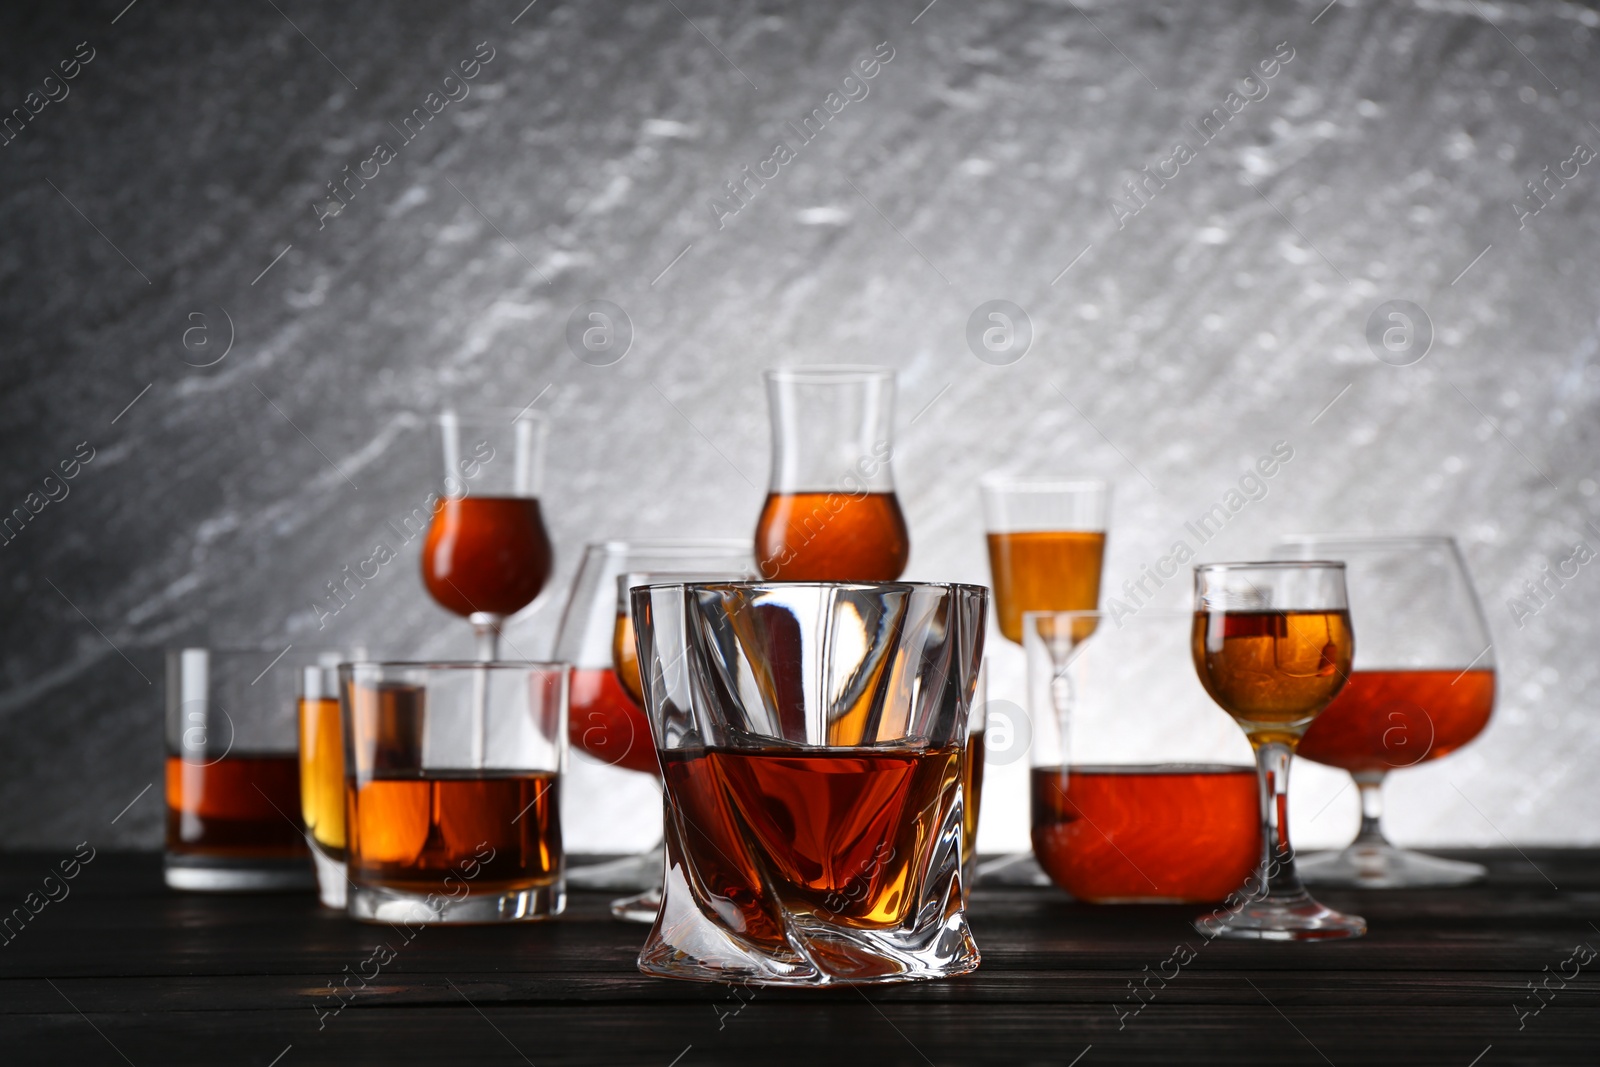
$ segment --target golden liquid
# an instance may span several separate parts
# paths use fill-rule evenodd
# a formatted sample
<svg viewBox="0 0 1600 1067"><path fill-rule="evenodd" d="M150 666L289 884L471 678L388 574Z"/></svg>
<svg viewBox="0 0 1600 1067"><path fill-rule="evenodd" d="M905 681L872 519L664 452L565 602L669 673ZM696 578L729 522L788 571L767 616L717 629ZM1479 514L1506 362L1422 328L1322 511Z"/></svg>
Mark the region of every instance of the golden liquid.
<svg viewBox="0 0 1600 1067"><path fill-rule="evenodd" d="M332 859L342 859L346 841L345 823L344 758L339 700L330 698L303 698L299 701L300 787L302 814L307 828L320 850Z"/></svg>
<svg viewBox="0 0 1600 1067"><path fill-rule="evenodd" d="M1192 637L1192 652L1201 683L1216 703L1237 720L1255 744L1272 741L1294 745L1309 725L1347 683L1351 667L1354 640L1347 611L1196 612Z"/></svg>
<svg viewBox="0 0 1600 1067"><path fill-rule="evenodd" d="M976 836L978 827L985 754L984 731L970 732L962 759L963 805L963 843L962 858L964 867L970 864L975 854Z"/></svg>
<svg viewBox="0 0 1600 1067"><path fill-rule="evenodd" d="M1007 533L989 533L987 539L998 624L1003 636L1016 643L1022 643L1022 613L1029 611L1093 611L1098 605L1106 535L1102 532L1078 531L1031 531Z"/></svg>
<svg viewBox="0 0 1600 1067"><path fill-rule="evenodd" d="M644 704L641 673L638 661L635 631L629 611L624 610L618 613L614 629L612 649L614 667L617 678L634 702L642 708Z"/></svg>

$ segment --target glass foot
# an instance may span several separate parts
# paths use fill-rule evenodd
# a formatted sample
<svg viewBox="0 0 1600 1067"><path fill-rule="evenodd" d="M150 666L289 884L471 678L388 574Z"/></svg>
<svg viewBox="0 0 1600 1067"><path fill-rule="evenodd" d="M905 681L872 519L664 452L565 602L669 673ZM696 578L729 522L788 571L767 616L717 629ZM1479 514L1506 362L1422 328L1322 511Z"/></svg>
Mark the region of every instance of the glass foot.
<svg viewBox="0 0 1600 1067"><path fill-rule="evenodd" d="M661 888L658 884L635 896L620 898L611 902L610 909L614 917L622 921L646 924L654 924L662 903Z"/></svg>
<svg viewBox="0 0 1600 1067"><path fill-rule="evenodd" d="M1297 859L1296 866L1302 881L1307 884L1362 888L1396 888L1457 886L1479 881L1486 877L1486 868L1480 864L1444 859L1398 848L1385 842L1373 843L1357 842L1342 851L1322 853Z"/></svg>
<svg viewBox="0 0 1600 1067"><path fill-rule="evenodd" d="M566 879L568 888L609 891L642 891L658 885L662 876L663 859L662 846L658 845L650 851L590 865L568 869Z"/></svg>
<svg viewBox="0 0 1600 1067"><path fill-rule="evenodd" d="M1286 941L1328 940L1363 936L1367 931L1366 921L1361 917L1337 912L1317 902L1308 894L1302 892L1294 896L1248 902L1238 910L1224 909L1196 919L1193 924L1197 931L1208 938Z"/></svg>

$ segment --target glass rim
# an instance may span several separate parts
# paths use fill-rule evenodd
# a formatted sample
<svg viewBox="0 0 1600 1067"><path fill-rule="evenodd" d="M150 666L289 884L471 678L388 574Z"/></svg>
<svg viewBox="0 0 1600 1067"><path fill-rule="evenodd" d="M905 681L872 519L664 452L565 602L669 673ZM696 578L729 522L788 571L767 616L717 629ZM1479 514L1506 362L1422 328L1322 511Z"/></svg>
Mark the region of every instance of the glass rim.
<svg viewBox="0 0 1600 1067"><path fill-rule="evenodd" d="M849 384L855 382L893 380L898 372L896 368L872 364L832 363L771 368L764 369L763 376L767 381L801 384Z"/></svg>
<svg viewBox="0 0 1600 1067"><path fill-rule="evenodd" d="M230 645L196 645L174 645L166 646L164 651L169 655L191 652L205 652L209 654L246 655L275 654L287 659L294 655L333 653L343 654L343 649L332 646L307 646L291 645L288 649L274 645L262 646Z"/></svg>
<svg viewBox="0 0 1600 1067"><path fill-rule="evenodd" d="M875 583L871 582L831 581L788 581L757 579L755 580L703 582L669 582L644 584L631 587L634 591L679 588L714 589L833 589L866 591L871 590L901 590L940 589L988 594L989 588L981 584L952 582L907 582L899 581Z"/></svg>
<svg viewBox="0 0 1600 1067"><path fill-rule="evenodd" d="M341 673L363 669L403 669L439 671L489 669L502 670L534 670L555 673L566 673L574 667L568 661L461 660L389 661L367 660L344 661L337 666Z"/></svg>
<svg viewBox="0 0 1600 1067"><path fill-rule="evenodd" d="M1439 533L1386 533L1374 534L1352 533L1317 533L1313 534L1290 534L1281 536L1278 540L1278 545L1294 545L1315 543L1326 544L1390 545L1411 544L1454 545L1456 541L1455 535Z"/></svg>
<svg viewBox="0 0 1600 1067"><path fill-rule="evenodd" d="M657 538L635 539L610 539L585 543L584 549L586 553L597 550L608 552L612 551L671 552L675 550L692 551L710 549L749 549L753 560L754 555L751 538L724 537L707 537L703 538Z"/></svg>
<svg viewBox="0 0 1600 1067"><path fill-rule="evenodd" d="M1196 574L1204 572L1218 572L1230 570L1343 569L1347 568L1344 560L1274 560L1194 564L1193 568Z"/></svg>
<svg viewBox="0 0 1600 1067"><path fill-rule="evenodd" d="M479 425L513 425L518 422L529 422L548 426L552 420L548 413L530 410L527 406L521 410L495 406L478 407L446 407L434 413L430 420L436 425L456 424Z"/></svg>
<svg viewBox="0 0 1600 1067"><path fill-rule="evenodd" d="M1009 474L1002 472L989 472L980 477L980 488L1023 493L1040 493L1086 491L1108 492L1111 486L1109 480L1094 478L1059 477L1048 475Z"/></svg>

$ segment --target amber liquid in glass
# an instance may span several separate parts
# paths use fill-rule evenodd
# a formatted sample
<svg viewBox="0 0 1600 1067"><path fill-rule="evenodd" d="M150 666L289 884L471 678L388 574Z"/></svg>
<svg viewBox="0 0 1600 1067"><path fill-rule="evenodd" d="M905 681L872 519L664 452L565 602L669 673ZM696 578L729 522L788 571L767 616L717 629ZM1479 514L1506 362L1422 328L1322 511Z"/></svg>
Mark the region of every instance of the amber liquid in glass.
<svg viewBox="0 0 1600 1067"><path fill-rule="evenodd" d="M976 853L976 839L980 810L981 792L985 758L984 731L974 731L969 734L962 760L963 806L963 866L969 864Z"/></svg>
<svg viewBox="0 0 1600 1067"><path fill-rule="evenodd" d="M1037 767L1032 770L1032 843L1038 862L1053 881L1079 899L1091 902L1144 901L1217 902L1241 886L1256 868L1261 858L1261 820L1256 769L1221 765L1130 765L1126 766L1071 766L1064 778L1059 767Z"/></svg>
<svg viewBox="0 0 1600 1067"><path fill-rule="evenodd" d="M935 842L941 815L949 810L960 771L960 751L953 747L921 751L898 751L755 749L669 750L662 757L677 832L709 894L723 898L740 911L744 929L755 937L778 937L779 921L761 906L759 895L764 885L792 911L809 912L830 923L869 928L901 925L920 892L917 879Z"/></svg>
<svg viewBox="0 0 1600 1067"><path fill-rule="evenodd" d="M635 632L630 612L624 611L618 613L613 633L613 663L618 679L636 706L641 707L645 704L635 636Z"/></svg>
<svg viewBox="0 0 1600 1067"><path fill-rule="evenodd" d="M299 702L299 729L300 793L302 818L317 847L331 859L343 859L345 843L344 757L339 701L331 698L301 698Z"/></svg>
<svg viewBox="0 0 1600 1067"><path fill-rule="evenodd" d="M554 884L562 863L558 781L554 772L424 770L403 776L395 773L348 785L348 862L352 880L405 891L455 894L463 882L471 895L509 893Z"/></svg>
<svg viewBox="0 0 1600 1067"><path fill-rule="evenodd" d="M805 581L895 581L905 569L910 551L908 528L894 492L866 493L769 493L760 516L755 537L755 550L761 575L768 580Z"/></svg>
<svg viewBox="0 0 1600 1067"><path fill-rule="evenodd" d="M1098 605L1106 535L1102 532L1076 531L1030 531L987 534L987 540L999 628L1006 639L1022 644L1022 614L1028 611L1093 611Z"/></svg>
<svg viewBox="0 0 1600 1067"><path fill-rule="evenodd" d="M1277 741L1292 745L1345 684L1350 672L1354 640L1347 611L1196 612L1191 645L1200 680L1213 700L1239 722L1254 743Z"/></svg>
<svg viewBox="0 0 1600 1067"><path fill-rule="evenodd" d="M426 536L422 552L424 585L437 603L461 616L479 611L507 617L533 601L549 579L553 555L537 499L514 497L469 497L440 500Z"/></svg>
<svg viewBox="0 0 1600 1067"><path fill-rule="evenodd" d="M1354 772L1388 770L1410 766L1450 754L1476 737L1487 725L1494 703L1496 681L1494 670L1397 670L1351 671L1349 683L1314 721L1301 739L1296 753L1312 760Z"/></svg>
<svg viewBox="0 0 1600 1067"><path fill-rule="evenodd" d="M166 849L174 853L250 859L289 858L307 855L300 815L300 775L297 755L230 754L208 764L190 757L167 756L165 772L167 805Z"/></svg>
<svg viewBox="0 0 1600 1067"><path fill-rule="evenodd" d="M609 668L573 668L569 685L569 740L571 745L610 765L656 775L660 773L648 720L643 710L632 698L616 672Z"/></svg>

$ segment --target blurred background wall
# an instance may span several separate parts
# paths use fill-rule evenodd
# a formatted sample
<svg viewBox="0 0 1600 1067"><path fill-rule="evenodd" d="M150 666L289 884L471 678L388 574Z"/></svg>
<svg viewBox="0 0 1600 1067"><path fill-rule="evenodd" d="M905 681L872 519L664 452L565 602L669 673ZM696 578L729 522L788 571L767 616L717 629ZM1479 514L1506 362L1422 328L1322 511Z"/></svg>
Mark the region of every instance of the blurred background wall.
<svg viewBox="0 0 1600 1067"><path fill-rule="evenodd" d="M385 656L467 656L469 633L422 592L413 546L320 631L311 604L437 477L424 418L447 402L542 409L554 420L545 507L560 559L551 590L507 631L512 648L545 655L583 542L612 536L748 534L766 484L767 420L759 370L779 363L867 361L899 368L896 473L914 541L909 578L988 581L976 481L989 468L1099 475L1116 483L1106 583L1117 590L1278 441L1295 457L1202 553L1210 560L1256 556L1283 532L1442 529L1460 537L1494 631L1502 692L1491 727L1469 750L1391 782L1389 828L1403 844L1599 841L1596 568L1582 571L1534 614L1507 605L1581 541L1596 549L1598 163L1576 162L1600 144L1596 11L1570 3L963 2L774 2L205 4L112 1L7 5L0 12L0 104L14 120L0 151L0 509L21 505L49 470L84 448L94 458L0 553L0 841L17 848L79 841L156 848L161 838L162 649L181 642L309 646L359 641ZM575 758L567 805L569 848L618 849L649 843L655 790L643 779ZM1296 774L1296 840L1304 847L1348 839L1357 813L1343 774L1303 764ZM625 358L604 367L580 361L565 341L569 314L592 298L621 306L634 334ZM1026 845L1025 760L990 768L982 847ZM967 342L973 311L997 298L1023 309L1032 344L986 363ZM1394 352L1368 342L1368 320L1389 300L1411 300L1424 314ZM402 121L474 58L480 73L408 141ZM1021 652L992 636L994 696L1022 701ZM336 213L329 192L382 144L393 151L372 176ZM766 183L747 182L782 140L793 154ZM790 128L816 109L829 120L807 141Z"/></svg>

